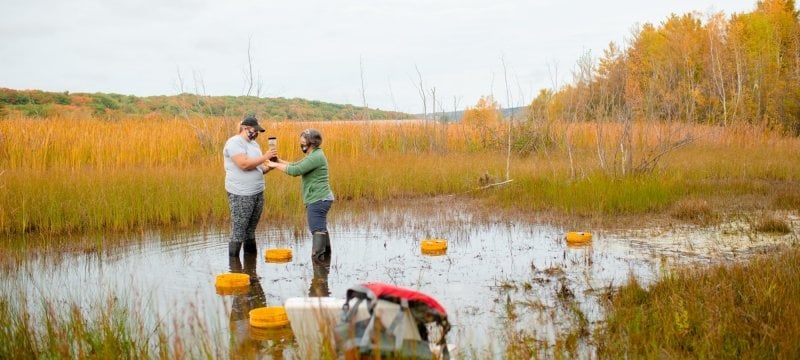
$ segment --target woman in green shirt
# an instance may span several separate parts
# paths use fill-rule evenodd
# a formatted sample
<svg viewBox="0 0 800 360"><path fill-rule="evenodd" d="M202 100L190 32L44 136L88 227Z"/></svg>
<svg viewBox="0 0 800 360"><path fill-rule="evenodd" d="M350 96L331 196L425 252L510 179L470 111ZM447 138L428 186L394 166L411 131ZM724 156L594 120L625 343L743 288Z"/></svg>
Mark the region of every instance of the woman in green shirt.
<svg viewBox="0 0 800 360"><path fill-rule="evenodd" d="M320 131L313 129L307 129L300 134L300 149L306 156L299 161L292 163L282 160L268 162L269 167L276 168L291 176L301 176L302 191L303 201L307 211L308 226L313 238L312 258L318 260L330 259L331 249L327 224L327 215L334 200L334 196L329 184L328 163L324 153L320 146L322 142L322 137Z"/></svg>

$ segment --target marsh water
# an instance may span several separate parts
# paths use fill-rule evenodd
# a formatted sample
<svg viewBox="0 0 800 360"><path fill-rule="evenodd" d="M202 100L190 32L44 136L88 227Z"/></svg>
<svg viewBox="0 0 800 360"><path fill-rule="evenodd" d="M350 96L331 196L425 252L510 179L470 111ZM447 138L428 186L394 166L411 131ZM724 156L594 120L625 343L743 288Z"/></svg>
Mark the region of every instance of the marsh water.
<svg viewBox="0 0 800 360"><path fill-rule="evenodd" d="M744 222L707 227L681 225L643 228L625 231L594 231L590 246L569 247L563 239L566 231L592 231L588 229L567 229L519 217L514 219L474 214L468 206L457 206L444 200L427 208L397 207L351 214L339 213L330 227L333 250L331 263L314 266L310 259L311 237L285 226L263 223L257 233L259 252L257 257L231 261L227 255L228 228L175 232L150 231L139 234L119 245L96 251L39 256L25 261L2 276L3 288L22 288L31 309L45 301L54 306L74 304L86 311L115 299L134 309L151 327L159 321L174 328L168 332L215 339L246 331L247 309L263 306L282 305L288 298L321 295L343 298L348 287L365 282L384 282L420 290L435 298L445 307L453 327L447 338L466 357L500 357L511 333L524 333L546 345L575 324L577 309L593 329L604 315L601 300L607 289L626 283L631 276L646 286L677 265L735 261L769 247L798 241L796 215L787 214L795 233L779 236L754 234ZM215 275L231 271L243 271L256 275L247 295L219 295L214 287ZM258 357L293 357L293 341L290 333L258 338ZM433 256L421 253L420 241L429 237L448 240L446 254ZM269 248L291 248L294 258L287 263L267 263L263 252ZM586 336L581 349L591 351L591 340Z"/></svg>

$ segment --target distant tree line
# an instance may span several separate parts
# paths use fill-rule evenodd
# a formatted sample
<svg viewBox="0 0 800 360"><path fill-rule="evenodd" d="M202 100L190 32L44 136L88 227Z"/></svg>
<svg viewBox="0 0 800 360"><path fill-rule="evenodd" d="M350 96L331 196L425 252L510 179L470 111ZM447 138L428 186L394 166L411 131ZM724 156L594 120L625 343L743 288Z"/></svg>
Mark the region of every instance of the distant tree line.
<svg viewBox="0 0 800 360"><path fill-rule="evenodd" d="M570 121L635 120L685 121L725 126L740 122L746 122L784 131L794 135L800 135L800 24L794 0L759 0L752 12L726 16L721 13L711 14L701 21L702 16L696 13L670 16L659 25L645 24L636 28L625 49L611 42L597 61L588 53L581 57L572 73L573 82L557 90L542 90L530 106L530 120L562 119Z"/></svg>
<svg viewBox="0 0 800 360"><path fill-rule="evenodd" d="M130 115L191 116L242 116L246 114L254 114L265 120L275 120L314 121L318 120L405 119L414 117L404 113L322 102L297 98L292 99L280 98L265 98L250 96L204 96L185 93L180 95L139 97L130 95L95 93L48 92L37 90L19 90L0 88L0 117L16 112L33 117L44 117L56 115L75 114L104 118L113 118L125 115Z"/></svg>

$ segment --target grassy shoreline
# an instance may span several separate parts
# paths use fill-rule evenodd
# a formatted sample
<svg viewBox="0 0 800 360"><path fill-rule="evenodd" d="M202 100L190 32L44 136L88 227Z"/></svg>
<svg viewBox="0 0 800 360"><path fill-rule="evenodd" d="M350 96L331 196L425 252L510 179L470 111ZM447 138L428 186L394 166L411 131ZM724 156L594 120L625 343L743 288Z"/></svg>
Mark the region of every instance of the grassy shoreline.
<svg viewBox="0 0 800 360"><path fill-rule="evenodd" d="M513 182L495 189L476 190L481 172L463 165L456 176L445 178L454 166L438 171L420 172L412 165L419 157L405 156L385 160L400 165L378 171L369 164L338 162L332 184L338 200L337 208L353 210L374 205L446 195L475 200L497 210L526 213L548 213L565 221L579 221L602 225L612 224L617 220L638 215L660 215L673 213L690 200L701 201L714 214L756 210L800 210L800 181L793 179L758 178L748 179L702 177L696 174L666 173L616 179L598 174L575 180L558 176L540 175L522 167L514 168ZM181 228L225 224L229 212L223 184L223 175L212 165L193 170L168 168L118 169L113 172L97 170L63 170L7 172L1 176L6 189L0 197L0 231L8 235L27 233L78 233L90 231L134 231L141 228L164 226ZM304 220L298 180L273 173L267 177L264 218L291 223L302 229ZM451 156L452 161L465 162L476 156ZM498 156L484 161L497 162L503 159Z"/></svg>
<svg viewBox="0 0 800 360"><path fill-rule="evenodd" d="M800 354L800 301L800 249L790 248L782 253L765 255L744 264L726 264L705 268L682 269L668 275L648 289L643 289L635 280L615 291L608 304L610 311L604 326L595 333L599 358L618 358L622 357L645 358L798 358Z"/></svg>

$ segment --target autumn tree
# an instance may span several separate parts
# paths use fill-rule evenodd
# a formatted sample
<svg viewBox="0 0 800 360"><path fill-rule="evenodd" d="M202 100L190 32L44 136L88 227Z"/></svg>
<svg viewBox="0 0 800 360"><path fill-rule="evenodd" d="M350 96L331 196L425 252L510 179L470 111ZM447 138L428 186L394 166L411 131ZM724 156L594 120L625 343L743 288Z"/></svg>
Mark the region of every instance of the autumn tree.
<svg viewBox="0 0 800 360"><path fill-rule="evenodd" d="M494 132L499 126L502 119L499 105L492 96L482 96L478 101L475 107L469 107L464 111L463 120L464 126L477 129L480 137L481 144L484 148L494 142Z"/></svg>
<svg viewBox="0 0 800 360"><path fill-rule="evenodd" d="M800 24L794 0L765 0L757 2L754 11L725 17L723 13L710 14L705 20L697 13L670 16L658 25L647 23L633 30L631 38L623 49L611 44L596 63L588 63L585 55L578 59L572 82L558 90L549 100L548 111L567 121L600 121L623 118L628 113L632 119L673 123L694 122L725 126L741 121L782 129L800 136ZM602 162L603 155L597 147Z"/></svg>

